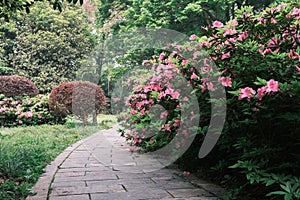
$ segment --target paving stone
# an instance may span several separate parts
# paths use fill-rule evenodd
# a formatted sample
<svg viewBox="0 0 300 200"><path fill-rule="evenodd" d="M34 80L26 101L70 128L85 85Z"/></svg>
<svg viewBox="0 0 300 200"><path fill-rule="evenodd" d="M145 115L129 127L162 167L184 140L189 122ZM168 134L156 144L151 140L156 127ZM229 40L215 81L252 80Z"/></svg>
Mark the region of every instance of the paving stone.
<svg viewBox="0 0 300 200"><path fill-rule="evenodd" d="M160 200L218 200L218 198L216 197L191 197L189 198L164 198Z"/></svg>
<svg viewBox="0 0 300 200"><path fill-rule="evenodd" d="M173 197L177 198L181 198L198 197L204 196L207 197L212 197L213 195L206 191L202 189L174 189L170 190L167 190Z"/></svg>
<svg viewBox="0 0 300 200"><path fill-rule="evenodd" d="M60 187L52 188L51 193L51 195L56 195L54 196L63 195L73 195L80 194L99 193L112 193L121 192L125 192L124 188L120 185L92 185L94 186L84 187L77 186L67 187Z"/></svg>
<svg viewBox="0 0 300 200"><path fill-rule="evenodd" d="M55 181L51 184L51 188L64 187L84 187L86 186L86 182L84 181L76 181L68 182L70 181L66 182L59 182Z"/></svg>
<svg viewBox="0 0 300 200"><path fill-rule="evenodd" d="M58 177L56 178L61 177L72 177L83 176L85 175L85 171L78 171L76 172L60 172L56 173L55 177Z"/></svg>
<svg viewBox="0 0 300 200"><path fill-rule="evenodd" d="M171 180L165 181L161 181L157 182L156 186L166 189L193 189L196 187L194 186L190 183L182 181L179 181L175 179Z"/></svg>
<svg viewBox="0 0 300 200"><path fill-rule="evenodd" d="M91 194L91 200L135 200L152 199L156 199L171 198L170 194L163 190L136 190L136 191L120 193L110 194Z"/></svg>
<svg viewBox="0 0 300 200"><path fill-rule="evenodd" d="M67 182L78 181L83 180L81 181L96 180L115 180L117 179L116 175L110 173L102 172L98 173L92 172L86 172L86 174L85 176L69 177L68 178L62 177L58 177L54 179L57 182Z"/></svg>
<svg viewBox="0 0 300 200"><path fill-rule="evenodd" d="M87 194L82 194L80 195L76 195L60 196L52 196L48 199L51 200L90 200L89 195Z"/></svg>

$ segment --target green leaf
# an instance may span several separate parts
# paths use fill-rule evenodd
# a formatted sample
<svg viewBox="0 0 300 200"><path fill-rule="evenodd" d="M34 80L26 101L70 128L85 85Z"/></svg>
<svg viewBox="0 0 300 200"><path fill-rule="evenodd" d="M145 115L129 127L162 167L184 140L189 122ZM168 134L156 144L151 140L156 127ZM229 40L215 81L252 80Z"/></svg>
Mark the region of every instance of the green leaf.
<svg viewBox="0 0 300 200"><path fill-rule="evenodd" d="M228 93L234 95L234 96L238 96L240 93L240 91L228 91Z"/></svg>
<svg viewBox="0 0 300 200"><path fill-rule="evenodd" d="M259 77L257 77L258 82L254 82L257 83L259 85L266 85L267 83L267 81L266 80Z"/></svg>
<svg viewBox="0 0 300 200"><path fill-rule="evenodd" d="M266 196L277 195L286 195L286 192L282 191L273 191L275 192L271 192L266 195Z"/></svg>

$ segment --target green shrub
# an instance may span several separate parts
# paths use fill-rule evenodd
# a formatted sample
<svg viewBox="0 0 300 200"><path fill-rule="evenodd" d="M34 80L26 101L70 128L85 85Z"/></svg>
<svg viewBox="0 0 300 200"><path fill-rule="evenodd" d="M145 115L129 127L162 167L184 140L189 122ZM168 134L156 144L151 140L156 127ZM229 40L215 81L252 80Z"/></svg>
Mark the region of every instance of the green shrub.
<svg viewBox="0 0 300 200"><path fill-rule="evenodd" d="M93 83L84 81L75 81L73 82L67 82L59 85L52 90L49 99L49 105L51 112L54 116L63 118L68 116L72 114L82 120L85 125L88 123L88 116L92 114L93 116L93 122L97 123L96 115L103 111L105 106L106 98L103 91L100 87Z"/></svg>
<svg viewBox="0 0 300 200"><path fill-rule="evenodd" d="M0 94L3 94L8 97L22 96L26 96L27 95L31 97L36 96L39 92L38 88L37 88L33 82L28 79L24 77L18 76L0 76Z"/></svg>

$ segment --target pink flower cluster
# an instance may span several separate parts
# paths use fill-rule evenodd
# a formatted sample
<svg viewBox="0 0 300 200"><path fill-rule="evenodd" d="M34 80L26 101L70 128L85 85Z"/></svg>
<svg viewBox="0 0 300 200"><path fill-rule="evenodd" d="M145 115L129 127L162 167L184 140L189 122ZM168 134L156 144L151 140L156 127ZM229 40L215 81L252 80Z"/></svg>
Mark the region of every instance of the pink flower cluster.
<svg viewBox="0 0 300 200"><path fill-rule="evenodd" d="M253 97L254 97L255 94L257 94L256 96L258 100L262 100L263 97L268 94L269 94L280 91L279 90L279 82L272 79L268 81L266 86L261 87L257 89L257 92L253 89L249 87L244 88L240 90L240 93L238 97L239 100L246 98L249 99Z"/></svg>

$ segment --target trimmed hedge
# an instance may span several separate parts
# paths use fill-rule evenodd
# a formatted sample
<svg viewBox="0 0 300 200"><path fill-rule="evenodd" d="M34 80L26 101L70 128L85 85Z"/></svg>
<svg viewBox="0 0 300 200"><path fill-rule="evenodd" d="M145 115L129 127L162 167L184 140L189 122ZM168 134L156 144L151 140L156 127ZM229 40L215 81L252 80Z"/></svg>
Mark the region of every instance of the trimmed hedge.
<svg viewBox="0 0 300 200"><path fill-rule="evenodd" d="M96 115L103 111L105 106L106 98L102 89L97 85L93 83L84 81L75 81L63 83L54 88L51 92L49 99L49 105L51 112L54 116L63 118L68 115L72 114L78 117L82 122L83 120L84 125L88 124L87 119L89 115L93 114L93 122L96 123L97 121Z"/></svg>
<svg viewBox="0 0 300 200"><path fill-rule="evenodd" d="M0 94L4 94L7 97L25 96L28 95L28 96L33 97L39 94L39 90L38 89L32 81L27 78L20 76L0 76Z"/></svg>

